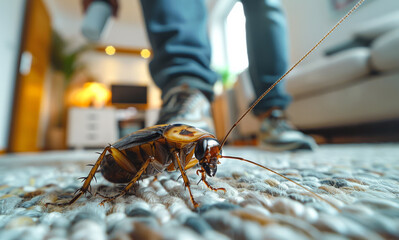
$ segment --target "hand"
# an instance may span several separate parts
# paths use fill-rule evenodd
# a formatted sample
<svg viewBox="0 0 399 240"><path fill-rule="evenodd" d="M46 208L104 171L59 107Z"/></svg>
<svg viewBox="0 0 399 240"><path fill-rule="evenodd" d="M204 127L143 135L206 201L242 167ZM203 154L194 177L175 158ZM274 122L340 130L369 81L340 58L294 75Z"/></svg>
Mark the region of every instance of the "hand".
<svg viewBox="0 0 399 240"><path fill-rule="evenodd" d="M117 17L118 9L119 7L118 0L107 0L107 2L111 5L112 9L112 13L114 17ZM82 0L83 8L84 12L86 12L89 5L94 1L96 0Z"/></svg>

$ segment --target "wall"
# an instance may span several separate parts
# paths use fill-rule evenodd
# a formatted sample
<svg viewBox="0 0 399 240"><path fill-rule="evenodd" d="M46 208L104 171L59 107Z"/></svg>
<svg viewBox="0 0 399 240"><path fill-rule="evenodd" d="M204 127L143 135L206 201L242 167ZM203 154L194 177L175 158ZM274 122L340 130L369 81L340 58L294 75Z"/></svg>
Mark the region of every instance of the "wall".
<svg viewBox="0 0 399 240"><path fill-rule="evenodd" d="M0 81L0 151L5 149L8 144L8 136L10 128L10 122L12 107L15 79L16 79L17 69L18 55L22 30L23 18L24 14L25 0L14 0L12 1L0 1L0 53L0 64L1 68Z"/></svg>

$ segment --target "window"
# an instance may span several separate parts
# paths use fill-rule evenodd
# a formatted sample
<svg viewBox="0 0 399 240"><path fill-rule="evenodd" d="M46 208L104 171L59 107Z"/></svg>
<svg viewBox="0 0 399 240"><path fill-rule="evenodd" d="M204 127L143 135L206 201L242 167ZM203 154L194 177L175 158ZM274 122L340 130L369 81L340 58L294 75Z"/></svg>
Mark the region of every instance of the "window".
<svg viewBox="0 0 399 240"><path fill-rule="evenodd" d="M237 1L229 13L226 19L225 27L226 39L226 51L228 68L231 73L239 73L248 67L247 47L246 43L246 39L245 22L246 22L242 3Z"/></svg>

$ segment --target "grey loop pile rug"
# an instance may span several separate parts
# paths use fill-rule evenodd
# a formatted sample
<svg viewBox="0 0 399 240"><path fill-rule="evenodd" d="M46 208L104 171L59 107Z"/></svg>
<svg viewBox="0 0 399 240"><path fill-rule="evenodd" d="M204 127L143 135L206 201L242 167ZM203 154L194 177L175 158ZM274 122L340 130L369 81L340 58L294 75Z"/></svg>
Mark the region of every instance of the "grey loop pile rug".
<svg viewBox="0 0 399 240"><path fill-rule="evenodd" d="M97 239L298 239L399 239L399 145L395 144L386 145L344 145L322 146L316 152L278 153L269 153L253 148L225 148L225 154L247 158L274 169L309 188L338 207L339 211L288 181L256 166L230 159L225 159L218 169L216 177L207 179L215 187L224 187L228 192L212 192L202 183L197 184L200 178L195 174L195 169L189 170L188 175L191 181L194 198L202 205L197 209L193 209L188 193L185 189L179 173L164 173L156 181L152 178L141 181L125 196L110 204L99 206L102 198L87 195L70 207L44 206L48 202L62 202L71 199L75 190L82 186L77 177L86 176L90 168L77 161L65 161L31 162L0 158L0 239ZM109 183L97 173L97 182L92 183L92 193L98 191L107 195L115 195L121 186Z"/></svg>

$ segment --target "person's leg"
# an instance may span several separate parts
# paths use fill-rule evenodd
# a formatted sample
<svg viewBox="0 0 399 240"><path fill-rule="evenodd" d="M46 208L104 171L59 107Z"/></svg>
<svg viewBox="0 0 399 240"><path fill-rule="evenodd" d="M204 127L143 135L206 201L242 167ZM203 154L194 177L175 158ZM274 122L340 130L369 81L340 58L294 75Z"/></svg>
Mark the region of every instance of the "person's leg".
<svg viewBox="0 0 399 240"><path fill-rule="evenodd" d="M207 14L204 0L141 0L148 35L153 51L153 58L150 64L150 71L153 79L157 86L161 88L163 96L172 88L181 85L187 85L192 88L199 89L210 101L213 97L213 86L217 79L217 74L210 69L210 56L211 52L207 29Z"/></svg>
<svg viewBox="0 0 399 240"><path fill-rule="evenodd" d="M249 71L256 95L258 97L277 80L284 74L288 67L288 46L287 27L285 17L279 0L242 0L246 21L247 47L249 63ZM271 108L276 107L284 110L289 105L291 98L285 91L284 83L281 82L265 96L263 100L253 109L256 116L266 112Z"/></svg>
<svg viewBox="0 0 399 240"><path fill-rule="evenodd" d="M285 17L279 0L242 0L243 5L246 18L247 42L249 65L249 71L256 95L258 97L286 72L288 65L288 58L287 29ZM294 129L285 118L284 110L287 108L291 101L291 97L286 93L284 84L281 82L272 89L254 109L254 113L262 119L261 128L259 134L260 145L268 150L277 151L306 149L311 150L317 146L312 138Z"/></svg>
<svg viewBox="0 0 399 240"><path fill-rule="evenodd" d="M206 6L203 0L141 0L148 35L153 51L154 55L150 65L150 70L153 80L162 91L162 97L163 103L157 124L162 124L181 123L201 128L209 132L214 132L213 122L210 102L213 98L213 86L217 79L217 74L210 69L210 57L211 51L208 37L207 28Z"/></svg>

